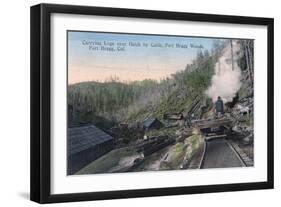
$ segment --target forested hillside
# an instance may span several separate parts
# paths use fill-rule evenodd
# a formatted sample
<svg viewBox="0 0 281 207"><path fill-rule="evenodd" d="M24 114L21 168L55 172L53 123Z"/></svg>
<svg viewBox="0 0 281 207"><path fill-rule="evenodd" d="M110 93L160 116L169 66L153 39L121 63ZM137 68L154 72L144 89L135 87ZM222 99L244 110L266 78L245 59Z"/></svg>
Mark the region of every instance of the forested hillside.
<svg viewBox="0 0 281 207"><path fill-rule="evenodd" d="M182 113L187 116L193 113L194 116L200 117L206 108L210 107L211 99L207 96L205 92L210 85L215 69L215 65L222 54L222 51L228 43L227 41L216 41L211 52L207 50L203 51L199 50L195 59L182 70L174 74L169 78L158 81L152 80L148 80L129 82L120 82L116 76L105 82L86 82L74 84L68 87L68 103L72 108L72 116L71 123L93 123L104 129L108 129L118 123L135 124L142 121L146 118L151 116L156 117L161 120L164 114L172 112ZM242 41L237 43L242 47L244 52L237 61L243 73L244 70L249 75L247 78L251 80L253 74L252 69L248 65L250 66L248 54L252 47L247 41Z"/></svg>

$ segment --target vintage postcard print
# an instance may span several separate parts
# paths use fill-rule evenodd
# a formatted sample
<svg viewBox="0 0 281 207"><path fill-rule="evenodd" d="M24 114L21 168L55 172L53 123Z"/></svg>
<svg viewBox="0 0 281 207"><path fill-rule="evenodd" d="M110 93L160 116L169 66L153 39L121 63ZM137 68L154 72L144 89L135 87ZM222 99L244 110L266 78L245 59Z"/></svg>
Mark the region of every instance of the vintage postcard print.
<svg viewBox="0 0 281 207"><path fill-rule="evenodd" d="M67 94L68 110L67 117L68 121L67 138L67 174L71 175L169 170L184 170L213 168L250 167L254 166L254 88L254 39L229 39L224 38L176 36L149 34L135 34L88 31L67 31L67 57L68 75Z"/></svg>

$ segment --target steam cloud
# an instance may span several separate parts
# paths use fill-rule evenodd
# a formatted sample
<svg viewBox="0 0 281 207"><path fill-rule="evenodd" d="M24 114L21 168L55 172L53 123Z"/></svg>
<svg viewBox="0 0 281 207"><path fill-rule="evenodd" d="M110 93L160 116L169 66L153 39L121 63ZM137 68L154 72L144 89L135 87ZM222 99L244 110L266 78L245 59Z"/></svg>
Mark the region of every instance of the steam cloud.
<svg viewBox="0 0 281 207"><path fill-rule="evenodd" d="M241 70L237 63L241 53L240 52L240 46L237 42L237 41L232 40L233 62L233 69L232 66L232 60L231 55L232 57L231 48L231 44L227 42L222 52L222 54L218 61L215 65L215 73L212 78L211 82L211 86L206 90L206 93L212 100L214 103L219 95L222 98L224 102L230 102L236 94L236 92L240 89L241 85L240 79L241 75Z"/></svg>

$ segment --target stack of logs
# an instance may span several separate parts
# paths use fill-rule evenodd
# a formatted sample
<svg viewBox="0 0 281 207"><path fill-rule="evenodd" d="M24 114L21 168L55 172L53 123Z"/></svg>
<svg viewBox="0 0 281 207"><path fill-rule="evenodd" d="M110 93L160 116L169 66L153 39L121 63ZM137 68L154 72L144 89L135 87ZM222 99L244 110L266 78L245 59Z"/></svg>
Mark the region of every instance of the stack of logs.
<svg viewBox="0 0 281 207"><path fill-rule="evenodd" d="M175 139L171 138L170 138L167 136L159 136L155 137L151 137L145 140L144 140L140 143L138 143L136 147L138 152L142 152L144 156L145 157L150 155L155 152L160 150L169 145L175 143Z"/></svg>

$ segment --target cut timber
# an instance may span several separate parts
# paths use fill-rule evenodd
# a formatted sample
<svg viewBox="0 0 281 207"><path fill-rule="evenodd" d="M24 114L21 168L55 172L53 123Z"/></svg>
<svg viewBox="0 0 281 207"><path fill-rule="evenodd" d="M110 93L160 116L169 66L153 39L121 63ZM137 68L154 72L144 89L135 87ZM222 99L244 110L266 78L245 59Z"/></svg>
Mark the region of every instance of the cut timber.
<svg viewBox="0 0 281 207"><path fill-rule="evenodd" d="M205 140L208 141L212 139L223 138L224 138L228 135L223 134L221 135L216 135L205 137Z"/></svg>
<svg viewBox="0 0 281 207"><path fill-rule="evenodd" d="M159 136L157 137L153 137L146 139L148 140L143 140L141 143L137 144L136 148L138 152L142 152L145 157L148 156L153 153L160 150L169 145L174 143L176 139L170 138L167 136Z"/></svg>
<svg viewBox="0 0 281 207"><path fill-rule="evenodd" d="M194 126L199 129L216 128L216 127L225 126L231 126L233 123L232 119L228 118L221 118L222 119L205 120L207 119L203 120L197 120L193 122Z"/></svg>

